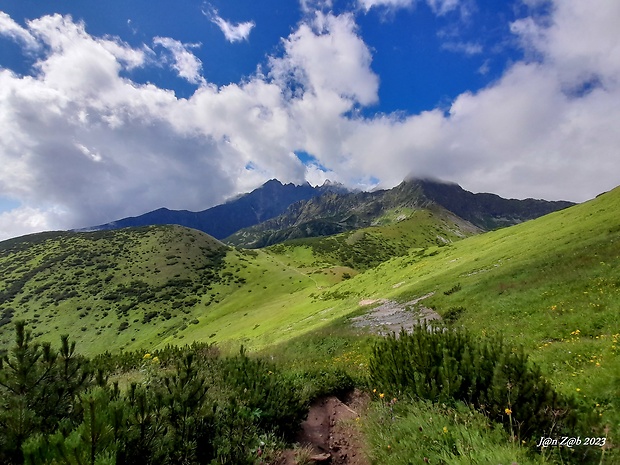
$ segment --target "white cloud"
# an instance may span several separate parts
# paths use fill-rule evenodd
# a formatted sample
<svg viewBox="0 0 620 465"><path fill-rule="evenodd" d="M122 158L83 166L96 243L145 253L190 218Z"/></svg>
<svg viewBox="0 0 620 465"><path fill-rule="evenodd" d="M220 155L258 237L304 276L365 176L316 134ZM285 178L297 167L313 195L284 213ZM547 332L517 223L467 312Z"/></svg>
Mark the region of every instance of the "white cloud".
<svg viewBox="0 0 620 465"><path fill-rule="evenodd" d="M488 59L486 59L483 63L478 69L478 73L482 75L487 75L489 72L491 68L490 67L490 60Z"/></svg>
<svg viewBox="0 0 620 465"><path fill-rule="evenodd" d="M362 117L357 110L378 100L379 78L371 69L372 53L359 35L353 15L311 14L283 41L283 54L271 57L265 75L258 73L241 83L218 87L205 82L186 100L152 84L140 85L121 75L124 69L149 65L143 46L135 49L116 39L90 36L82 24L56 14L29 22L24 31L36 40L41 54L32 75L19 76L6 69L0 70L0 195L17 200L21 206L0 215L0 238L39 230L90 226L162 207L201 210L274 177L289 182L336 180L353 185L376 177L385 188L397 184L409 173L434 176L458 182L470 190L495 192L505 196L584 200L618 184L617 156L620 139L617 123L620 119L620 33L614 25L620 23L620 12L616 2L561 0L550 10L552 17L519 20L512 30L531 53L526 60L516 62L488 87L456 97L447 115L441 108L415 114L391 114ZM305 167L293 154L302 149L317 158L316 166ZM185 76L197 78L199 67L189 68Z"/></svg>
<svg viewBox="0 0 620 465"><path fill-rule="evenodd" d="M32 35L49 48L44 58L39 60L35 66L40 72L38 91L44 93L48 97L57 92L65 92L74 95L98 95L119 85L118 73L123 69L132 69L142 65L146 59L143 50L135 50L116 39L94 39L86 31L83 23L74 21L68 16L64 17L57 14L29 21L28 26Z"/></svg>
<svg viewBox="0 0 620 465"><path fill-rule="evenodd" d="M288 88L293 83L295 88L300 85L307 91L315 95L330 92L365 105L377 102L379 81L377 76L370 68L372 57L368 48L356 31L356 26L353 15L347 14L337 16L317 12L311 22L303 24L284 41L285 56L271 59L271 75L281 87ZM346 110L351 106L347 99Z"/></svg>
<svg viewBox="0 0 620 465"><path fill-rule="evenodd" d="M2 35L10 38L18 43L22 44L27 49L34 49L38 48L38 44L35 38L27 31L29 30L23 28L12 19L9 15L4 12L0 11L0 35Z"/></svg>
<svg viewBox="0 0 620 465"><path fill-rule="evenodd" d="M242 22L235 24L222 18L218 13L216 9L212 8L208 11L202 11L212 22L218 26L228 41L232 43L241 41L248 40L250 34L255 25L253 21Z"/></svg>
<svg viewBox="0 0 620 465"><path fill-rule="evenodd" d="M521 38L524 46L535 53L540 54L545 63L554 66L568 85L574 85L593 78L600 78L605 85L617 86L620 73L620 28L617 27L620 16L620 2L612 2L604 0L585 2L571 1L558 1L554 3L552 24L547 18L526 18L512 23L512 31Z"/></svg>
<svg viewBox="0 0 620 465"><path fill-rule="evenodd" d="M374 7L402 8L411 7L416 3L416 0L358 0L359 6L368 11Z"/></svg>
<svg viewBox="0 0 620 465"><path fill-rule="evenodd" d="M333 0L300 0L300 7L303 13L313 13L318 10L330 10L333 6Z"/></svg>
<svg viewBox="0 0 620 465"><path fill-rule="evenodd" d="M381 7L390 9L407 8L414 7L419 0L357 0L359 6L367 11L374 7L375 8ZM457 9L461 6L462 0L424 0L436 15L441 16Z"/></svg>
<svg viewBox="0 0 620 465"><path fill-rule="evenodd" d="M426 0L427 4L430 6L434 13L441 16L445 14L458 8L462 0Z"/></svg>
<svg viewBox="0 0 620 465"><path fill-rule="evenodd" d="M306 125L309 141L322 164L337 172L347 172L349 179L369 174L379 177L385 186L396 184L404 173L430 174L459 182L474 190L485 190L515 197L535 196L556 199L584 200L618 184L617 171L614 167L620 136L613 128L620 115L618 77L620 33L613 25L620 21L619 5L602 1L587 5L576 0L557 2L550 17L516 23L513 30L537 59L533 62L518 62L508 69L502 79L475 93L465 93L456 99L448 116L439 110L406 117L389 115L364 120L333 118L321 129ZM527 35L519 27L528 23Z"/></svg>
<svg viewBox="0 0 620 465"><path fill-rule="evenodd" d="M166 37L155 37L153 41L154 45L159 45L165 48L171 53L173 61L172 67L177 71L179 76L194 84L199 84L204 83L204 79L201 74L202 68L202 63L188 48L200 46L195 44L184 44L174 39Z"/></svg>
<svg viewBox="0 0 620 465"><path fill-rule="evenodd" d="M19 207L7 212L0 213L0 240L21 236L35 232L47 231L56 229L58 224L62 222L62 212L58 212L53 210L47 211L29 207Z"/></svg>
<svg viewBox="0 0 620 465"><path fill-rule="evenodd" d="M102 161L102 157L99 153L95 151L90 149L83 145L75 142L75 146L82 154L96 162L100 162Z"/></svg>

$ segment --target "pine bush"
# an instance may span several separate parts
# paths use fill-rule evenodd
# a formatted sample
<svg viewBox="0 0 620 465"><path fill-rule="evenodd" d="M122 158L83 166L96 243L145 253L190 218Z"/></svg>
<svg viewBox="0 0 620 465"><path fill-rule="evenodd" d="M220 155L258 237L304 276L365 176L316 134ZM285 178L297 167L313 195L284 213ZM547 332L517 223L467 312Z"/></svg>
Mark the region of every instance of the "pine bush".
<svg viewBox="0 0 620 465"><path fill-rule="evenodd" d="M543 377L539 368L529 362L522 348L514 349L505 345L501 337L490 337L477 340L463 330L418 327L410 334L403 331L398 335L392 334L375 345L369 364L371 386L386 392L411 395L436 402L451 403L455 401L463 401L485 412L491 419L501 422L515 434L524 438L547 434L553 429L556 433L563 428L575 428L576 410L574 400L562 398Z"/></svg>

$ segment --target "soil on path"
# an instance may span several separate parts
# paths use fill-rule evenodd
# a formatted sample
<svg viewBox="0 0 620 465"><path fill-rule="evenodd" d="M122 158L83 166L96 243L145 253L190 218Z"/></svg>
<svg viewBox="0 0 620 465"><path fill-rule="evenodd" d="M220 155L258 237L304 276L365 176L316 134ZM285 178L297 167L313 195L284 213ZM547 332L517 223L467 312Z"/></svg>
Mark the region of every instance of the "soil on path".
<svg viewBox="0 0 620 465"><path fill-rule="evenodd" d="M307 419L303 422L296 441L301 447L296 450L286 450L277 465L295 465L299 463L301 457L300 450L305 451L307 461L301 463L310 463L340 465L371 465L363 450L364 441L359 426L356 422L369 400L367 396L357 389L341 400L334 396L325 397L317 400L311 405Z"/></svg>

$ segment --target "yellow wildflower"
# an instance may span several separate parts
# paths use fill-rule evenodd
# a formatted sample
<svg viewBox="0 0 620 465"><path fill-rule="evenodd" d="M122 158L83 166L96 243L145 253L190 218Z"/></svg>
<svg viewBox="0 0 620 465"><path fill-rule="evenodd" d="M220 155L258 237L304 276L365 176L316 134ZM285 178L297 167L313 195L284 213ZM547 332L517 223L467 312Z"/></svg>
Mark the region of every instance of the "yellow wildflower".
<svg viewBox="0 0 620 465"><path fill-rule="evenodd" d="M506 408L505 411L505 412L507 415L511 415L512 414L512 410L510 408Z"/></svg>
<svg viewBox="0 0 620 465"><path fill-rule="evenodd" d="M443 428L443 433L447 433L448 431L448 429L445 425Z"/></svg>
<svg viewBox="0 0 620 465"><path fill-rule="evenodd" d="M381 393L380 392L379 397L383 399L385 395L384 393Z"/></svg>
<svg viewBox="0 0 620 465"><path fill-rule="evenodd" d="M151 354L150 353L146 353L143 358L144 359L149 359L151 358Z"/></svg>

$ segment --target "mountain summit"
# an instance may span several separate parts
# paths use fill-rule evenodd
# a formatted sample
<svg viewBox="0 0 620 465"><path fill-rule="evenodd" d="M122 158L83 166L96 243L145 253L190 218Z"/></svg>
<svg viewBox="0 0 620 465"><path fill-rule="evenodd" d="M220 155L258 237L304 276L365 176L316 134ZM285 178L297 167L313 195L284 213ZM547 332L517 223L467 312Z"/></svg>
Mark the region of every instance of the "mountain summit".
<svg viewBox="0 0 620 465"><path fill-rule="evenodd" d="M341 184L327 181L321 186L314 187L307 183L301 185L283 184L275 178L249 193L239 196L223 204L198 212L163 208L135 217L124 218L113 222L85 229L83 231L118 229L128 227L174 224L200 230L218 239L224 239L230 244L249 247L262 247L294 238L324 236L373 225L389 211L400 208L411 210L424 209L441 210L483 231L513 225L573 205L566 201L553 202L531 199L520 200L503 198L495 194L485 193L475 194L465 190L457 184L431 179L409 178L394 188L369 192L352 192Z"/></svg>
<svg viewBox="0 0 620 465"><path fill-rule="evenodd" d="M453 216L482 231L508 226L541 216L574 204L566 201L554 202L530 199L523 200L505 199L497 195L484 193L475 194L463 189L457 184L428 179L414 179L404 181L392 189L369 192L332 192L293 204L282 214L248 228L242 229L224 240L230 244L249 247L263 247L291 239L329 235L374 225L389 212L398 209L415 210L424 209L442 212Z"/></svg>
<svg viewBox="0 0 620 465"><path fill-rule="evenodd" d="M292 203L310 199L329 192L338 193L349 192L342 184L327 182L318 187L314 187L307 183L301 185L283 184L278 179L272 179L251 192L237 197L223 204L198 212L161 208L136 217L130 217L100 225L82 229L86 231L118 229L128 227L174 224L200 230L218 239L222 239L243 228L249 227L267 220L283 213Z"/></svg>

